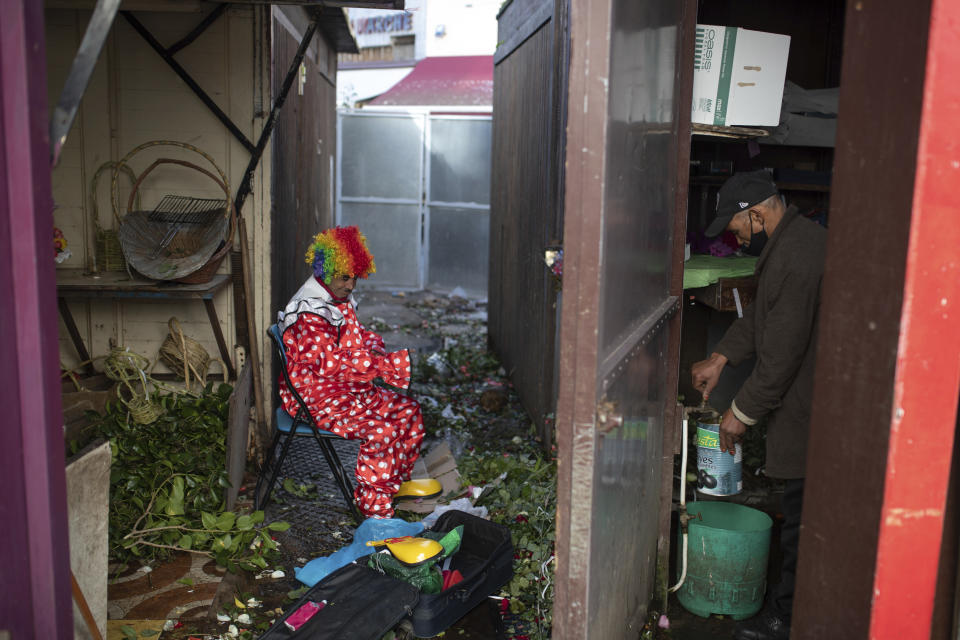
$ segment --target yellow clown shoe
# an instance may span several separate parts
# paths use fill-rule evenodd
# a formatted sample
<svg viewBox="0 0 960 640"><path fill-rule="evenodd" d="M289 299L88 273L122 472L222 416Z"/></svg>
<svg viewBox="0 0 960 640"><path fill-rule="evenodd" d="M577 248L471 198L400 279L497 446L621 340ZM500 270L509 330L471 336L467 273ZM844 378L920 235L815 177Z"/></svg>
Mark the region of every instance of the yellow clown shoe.
<svg viewBox="0 0 960 640"><path fill-rule="evenodd" d="M436 559L443 554L444 549L440 543L436 541L424 538L411 538L411 539L395 543L387 543L387 548L394 557L400 562L408 566L417 566Z"/></svg>
<svg viewBox="0 0 960 640"><path fill-rule="evenodd" d="M392 499L396 500L421 499L427 499L437 497L441 495L443 491L441 483L435 479L430 478L426 479L416 479L407 481L401 484L398 491Z"/></svg>
<svg viewBox="0 0 960 640"><path fill-rule="evenodd" d="M443 547L438 541L418 537L404 536L402 537L367 542L365 546L386 546L390 553L401 563L408 566L417 566L438 558L444 551Z"/></svg>

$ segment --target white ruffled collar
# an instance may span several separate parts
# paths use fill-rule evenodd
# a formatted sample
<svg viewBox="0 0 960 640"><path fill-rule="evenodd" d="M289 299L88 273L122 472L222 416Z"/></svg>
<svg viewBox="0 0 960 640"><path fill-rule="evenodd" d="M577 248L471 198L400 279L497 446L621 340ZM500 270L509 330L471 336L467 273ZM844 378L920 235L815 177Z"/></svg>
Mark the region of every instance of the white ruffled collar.
<svg viewBox="0 0 960 640"><path fill-rule="evenodd" d="M336 327L342 326L345 320L343 313L337 306L338 304L326 288L318 282L314 276L310 276L290 300L284 309L278 313L277 323L281 333L296 322L301 313L310 313L320 316ZM357 304L351 293L346 300L356 309Z"/></svg>

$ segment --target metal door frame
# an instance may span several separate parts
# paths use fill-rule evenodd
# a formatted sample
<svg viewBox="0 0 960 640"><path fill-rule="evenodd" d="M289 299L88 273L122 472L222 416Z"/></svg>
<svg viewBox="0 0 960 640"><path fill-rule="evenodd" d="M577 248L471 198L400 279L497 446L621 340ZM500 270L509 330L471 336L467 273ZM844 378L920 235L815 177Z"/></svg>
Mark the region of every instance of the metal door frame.
<svg viewBox="0 0 960 640"><path fill-rule="evenodd" d="M417 282L415 286L397 286L384 283L382 287L398 290L418 290L424 287L425 260L424 251L424 229L429 223L425 221L424 193L426 176L426 161L424 157L427 147L427 114L410 111L370 112L362 112L338 110L337 119L337 136L336 205L335 218L337 226L342 224L342 205L343 201L372 204L417 205L421 228L419 247ZM344 117L383 118L405 118L419 122L420 134L420 157L418 181L420 197L416 199L402 198L394 198L343 196L342 191L343 172L342 167L342 154L344 147L342 140L343 130L342 121Z"/></svg>
<svg viewBox="0 0 960 640"><path fill-rule="evenodd" d="M438 120L461 120L488 121L492 123L492 116L475 115L437 115L427 114L427 124L424 145L424 176L422 228L423 260L421 267L421 282L423 286L429 285L429 273L431 208L435 206L440 207L469 209L473 210L490 212L489 191L488 187L488 201L487 205L471 202L453 202L435 201L431 199L431 159L433 123ZM491 127L491 143L492 141L492 125Z"/></svg>
<svg viewBox="0 0 960 640"><path fill-rule="evenodd" d="M431 199L431 147L433 123L438 120L453 120L492 121L492 115L468 115L432 114L428 112L413 110L367 111L356 111L338 110L337 118L336 191L336 203L335 216L336 224L342 224L342 201L373 204L417 204L420 221L420 237L417 285L413 287L385 284L381 286L399 290L422 290L427 286L429 272L431 207L458 208L490 212L490 203L436 201ZM370 118L407 118L420 122L420 161L418 182L420 186L420 199L342 196L342 151L344 147L342 140L342 118L355 116Z"/></svg>
<svg viewBox="0 0 960 640"><path fill-rule="evenodd" d="M571 47L566 155L564 305L561 322L560 367L557 419L559 449L556 578L553 637L565 640L591 638L597 629L591 627L591 612L605 606L591 601L595 592L591 584L592 510L574 509L574 505L593 505L593 472L597 459L598 444L603 434L626 420L605 404L603 395L611 379L618 376L635 354L666 329L666 394L663 400L662 449L656 451L654 472L662 485L657 495L658 513L649 515L657 522L657 548L648 550L658 561L652 596L665 591L664 561L668 542L673 456L676 439L676 413L670 389L675 389L679 360L679 302L681 289L689 147L689 104L692 74L683 72L681 65L690 58L697 3L687 0L678 6L674 84L674 107L669 135L677 136L671 170L675 193L668 213L673 216L668 254L672 270L665 294L658 307L647 310L606 350L599 342L600 312L590 288L597 287L602 276L603 210L605 203L610 67L613 0L595 0L571 4L570 39L582 45ZM636 636L643 621L637 616L647 610L642 602L643 611L624 611L623 638Z"/></svg>

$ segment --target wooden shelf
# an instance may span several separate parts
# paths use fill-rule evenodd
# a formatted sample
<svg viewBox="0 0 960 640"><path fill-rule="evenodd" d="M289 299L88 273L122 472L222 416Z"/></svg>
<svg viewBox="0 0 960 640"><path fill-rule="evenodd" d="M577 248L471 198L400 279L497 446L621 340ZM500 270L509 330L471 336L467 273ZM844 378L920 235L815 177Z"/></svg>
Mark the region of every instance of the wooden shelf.
<svg viewBox="0 0 960 640"><path fill-rule="evenodd" d="M762 138L768 136L769 132L764 129L736 126L726 126L710 125L698 123L691 123L691 134L710 137L729 139L746 140Z"/></svg>

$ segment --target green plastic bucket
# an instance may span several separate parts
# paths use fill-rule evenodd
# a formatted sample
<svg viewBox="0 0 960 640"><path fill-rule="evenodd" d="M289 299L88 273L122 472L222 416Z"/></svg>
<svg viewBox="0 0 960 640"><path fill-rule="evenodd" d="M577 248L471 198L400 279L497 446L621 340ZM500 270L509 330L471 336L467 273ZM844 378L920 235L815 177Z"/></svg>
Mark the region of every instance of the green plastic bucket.
<svg viewBox="0 0 960 640"><path fill-rule="evenodd" d="M727 502L695 502L687 505L687 511L692 518L689 522L687 572L685 580L678 592L678 598L683 607L693 614L706 617L712 614L729 615L738 620L753 616L761 609L764 598L772 521L768 515L755 509Z"/></svg>

